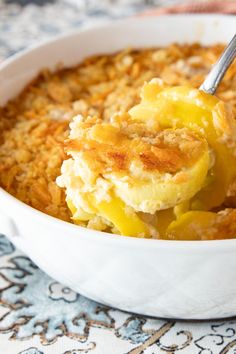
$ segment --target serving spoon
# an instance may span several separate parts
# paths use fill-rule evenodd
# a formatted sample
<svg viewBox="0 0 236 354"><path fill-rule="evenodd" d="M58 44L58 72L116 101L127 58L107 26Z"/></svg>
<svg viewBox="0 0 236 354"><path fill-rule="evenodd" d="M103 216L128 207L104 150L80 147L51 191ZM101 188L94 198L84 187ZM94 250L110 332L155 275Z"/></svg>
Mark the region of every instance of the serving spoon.
<svg viewBox="0 0 236 354"><path fill-rule="evenodd" d="M218 60L214 65L199 89L204 92L213 95L224 76L228 68L231 64L236 56L236 33Z"/></svg>

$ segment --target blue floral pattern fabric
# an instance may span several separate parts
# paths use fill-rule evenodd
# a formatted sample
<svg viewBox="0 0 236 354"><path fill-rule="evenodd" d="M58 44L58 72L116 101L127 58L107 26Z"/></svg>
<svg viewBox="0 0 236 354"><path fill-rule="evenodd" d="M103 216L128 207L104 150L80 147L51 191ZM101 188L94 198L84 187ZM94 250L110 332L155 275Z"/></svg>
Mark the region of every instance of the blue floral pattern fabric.
<svg viewBox="0 0 236 354"><path fill-rule="evenodd" d="M65 33L75 29L88 27L120 18L124 17L128 17L157 5L167 5L190 0L94 0L0 0L0 60L28 46L43 40L51 38L59 33Z"/></svg>
<svg viewBox="0 0 236 354"><path fill-rule="evenodd" d="M83 353L106 354L207 354L231 354L236 353L236 319L224 321L200 322L194 322L163 320L144 317L126 313L101 305L78 294L52 279L44 273L27 257L16 249L5 236L0 234L0 354L76 354ZM89 26L121 17L128 16L154 5L167 5L176 1L152 0L60 0L56 1L46 0L0 0L0 60L24 48L41 40L47 39L59 33L64 33L79 27Z"/></svg>

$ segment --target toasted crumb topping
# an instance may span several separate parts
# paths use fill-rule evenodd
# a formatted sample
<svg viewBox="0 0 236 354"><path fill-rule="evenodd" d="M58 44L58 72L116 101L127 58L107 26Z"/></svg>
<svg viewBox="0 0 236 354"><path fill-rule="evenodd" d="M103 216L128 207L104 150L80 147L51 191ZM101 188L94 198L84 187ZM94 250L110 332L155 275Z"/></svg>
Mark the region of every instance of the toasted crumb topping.
<svg viewBox="0 0 236 354"><path fill-rule="evenodd" d="M199 238L204 240L219 239L228 239L235 238L236 236L236 209L232 209L228 208L217 213L214 222L212 222L211 226L207 228L201 229L199 229Z"/></svg>
<svg viewBox="0 0 236 354"><path fill-rule="evenodd" d="M66 141L66 150L70 156L74 156L79 155L91 169L95 175L104 174L108 172L124 172L128 175L131 174L131 167L132 163L136 163L142 166L145 179L145 171L164 173L175 173L179 171L184 167L188 167L192 165L202 152L205 145L204 141L191 131L186 128L153 132L148 130L145 124L132 121L128 114L124 114L113 119L110 123L96 117L92 117L82 120L76 117L73 123L71 123L71 138Z"/></svg>

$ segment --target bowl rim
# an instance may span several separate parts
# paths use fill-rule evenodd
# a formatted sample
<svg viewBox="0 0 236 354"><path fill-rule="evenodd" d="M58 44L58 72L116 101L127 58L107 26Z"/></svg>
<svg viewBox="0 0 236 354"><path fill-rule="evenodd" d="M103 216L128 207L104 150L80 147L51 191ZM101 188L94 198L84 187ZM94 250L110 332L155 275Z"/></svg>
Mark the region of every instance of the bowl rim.
<svg viewBox="0 0 236 354"><path fill-rule="evenodd" d="M69 30L67 33L62 33L54 36L50 38L44 39L37 41L37 43L29 45L27 48L21 49L17 52L11 55L5 59L0 63L0 71L16 60L29 53L35 50L42 49L48 45L55 43L62 40L85 33L92 33L97 30L111 28L115 28L120 26L124 23L129 22L129 25L133 23L138 22L154 21L156 18L159 19L163 18L169 20L178 19L183 20L191 18L198 20L202 20L206 21L207 17L216 20L224 19L227 20L231 20L236 19L236 15L234 14L205 13L195 13L165 14L149 16L146 16L145 13L139 13L135 15L130 17L115 20L113 23L111 19L106 22L101 24L96 24L91 27L87 27Z"/></svg>
<svg viewBox="0 0 236 354"><path fill-rule="evenodd" d="M46 223L54 223L55 226L59 228L63 227L74 232L78 231L77 237L89 239L88 237L96 242L116 242L121 243L125 246L138 247L167 248L165 247L186 251L186 247L192 251L202 252L211 250L213 252L217 250L231 250L231 247L236 247L236 239L202 240L191 241L183 240L173 240L157 239L141 238L129 236L124 236L101 231L99 231L76 225L49 215L32 207L13 196L0 186L0 195L3 199L8 201L13 207L23 209L34 217ZM97 24L94 26L87 28L72 30L64 34L60 34L50 39L42 40L37 43L17 52L4 60L0 64L0 71L4 70L9 65L18 59L36 50L42 50L49 45L84 33L92 33L98 29L115 28L129 21L129 23L138 21L143 22L147 21L152 21L157 18L171 19L176 18L185 20L186 16L193 18L206 21L209 18L217 20L226 19L235 20L236 16L234 15L216 14L165 14L161 15L148 17L144 16L138 16L117 20L113 23L109 21L103 24ZM8 217L14 221L14 218Z"/></svg>

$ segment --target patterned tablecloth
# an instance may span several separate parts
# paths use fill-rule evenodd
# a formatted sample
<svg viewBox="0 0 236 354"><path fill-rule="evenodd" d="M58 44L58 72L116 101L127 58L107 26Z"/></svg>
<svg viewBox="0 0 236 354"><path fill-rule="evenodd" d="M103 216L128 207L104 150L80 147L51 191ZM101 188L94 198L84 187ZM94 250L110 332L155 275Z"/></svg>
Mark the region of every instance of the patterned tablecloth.
<svg viewBox="0 0 236 354"><path fill-rule="evenodd" d="M217 354L236 353L236 319L224 321L198 322L175 321L154 319L138 316L102 306L72 291L50 278L32 263L29 258L15 249L5 236L0 235L0 354L77 354L81 353L108 354L155 354L159 353L202 354ZM0 0L0 58L2 59L23 48L38 41L75 28L79 26L90 26L100 22L109 21L122 16L128 16L155 4L159 5L176 3L174 1L142 0L73 0L48 1L6 0Z"/></svg>

